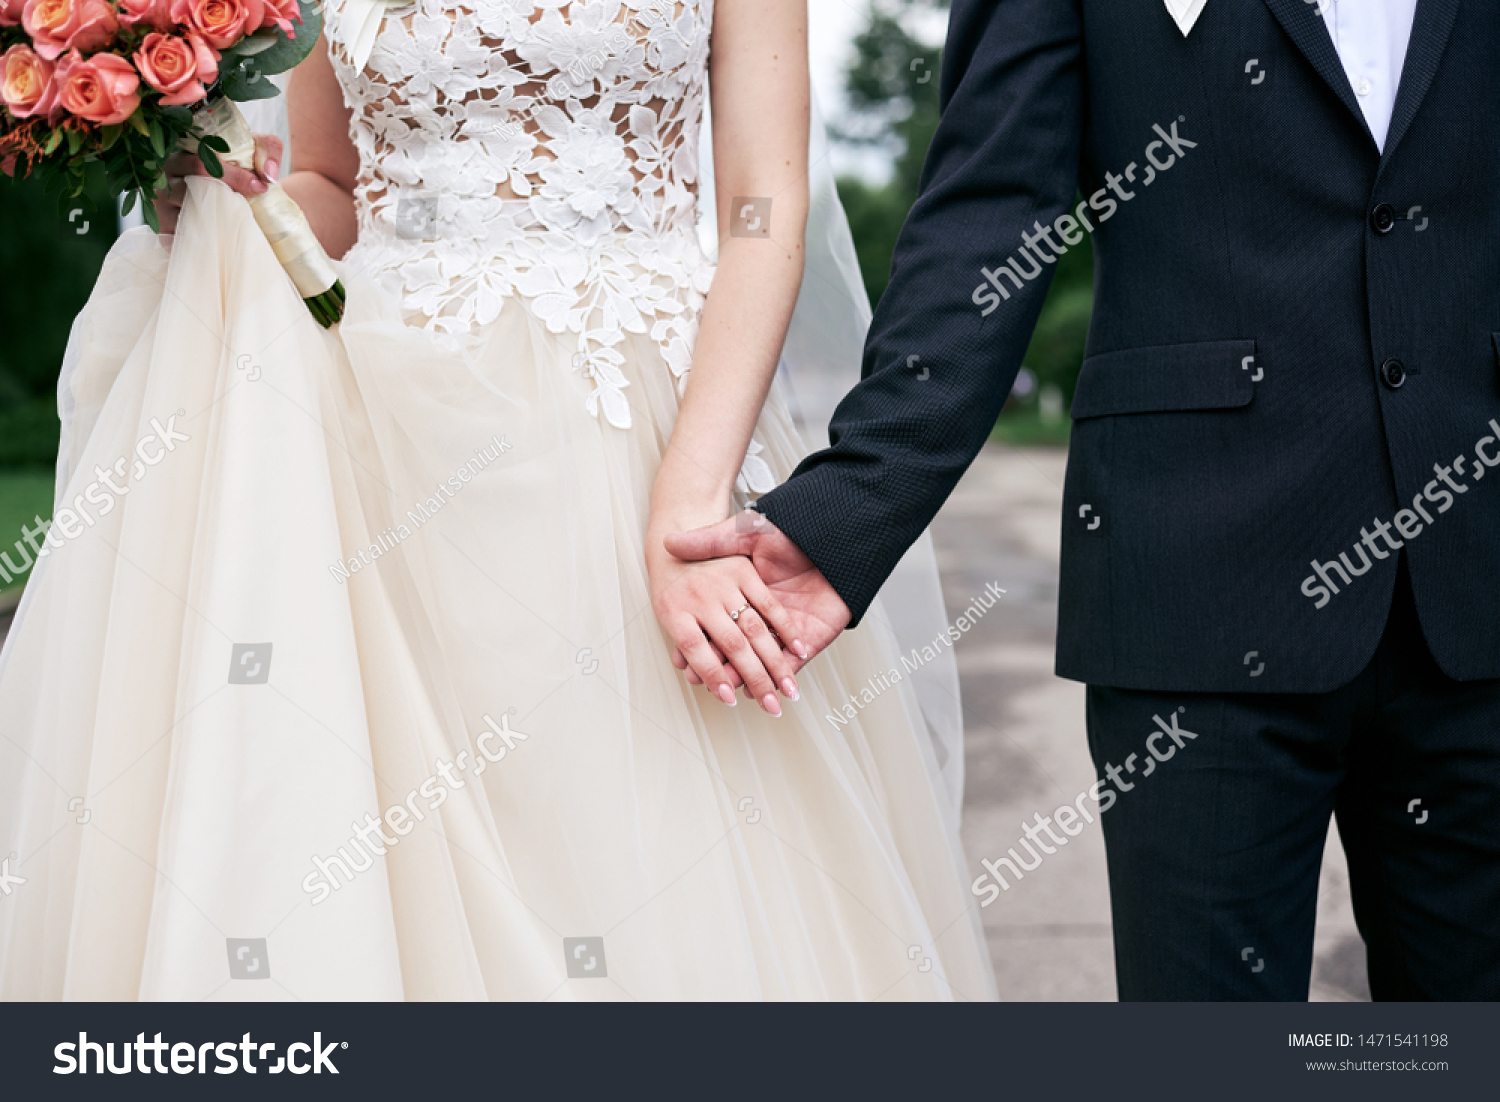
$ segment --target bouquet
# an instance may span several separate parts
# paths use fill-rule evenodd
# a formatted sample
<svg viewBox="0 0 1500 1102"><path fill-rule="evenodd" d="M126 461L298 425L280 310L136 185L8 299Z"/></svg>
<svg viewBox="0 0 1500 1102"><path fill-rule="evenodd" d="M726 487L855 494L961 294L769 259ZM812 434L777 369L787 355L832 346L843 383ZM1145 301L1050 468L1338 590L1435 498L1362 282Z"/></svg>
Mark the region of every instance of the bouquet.
<svg viewBox="0 0 1500 1102"><path fill-rule="evenodd" d="M139 202L152 229L160 229L152 197L167 186L165 163L178 148L196 153L211 176L222 177L224 162L254 171L254 139L234 102L273 97L279 90L267 77L291 69L310 53L322 27L321 6L311 0L0 0L0 172L42 177L50 190L61 189L63 202L82 196L102 205L123 194L122 213ZM342 318L345 291L300 210L276 183L249 200L253 214L316 320L326 328Z"/></svg>

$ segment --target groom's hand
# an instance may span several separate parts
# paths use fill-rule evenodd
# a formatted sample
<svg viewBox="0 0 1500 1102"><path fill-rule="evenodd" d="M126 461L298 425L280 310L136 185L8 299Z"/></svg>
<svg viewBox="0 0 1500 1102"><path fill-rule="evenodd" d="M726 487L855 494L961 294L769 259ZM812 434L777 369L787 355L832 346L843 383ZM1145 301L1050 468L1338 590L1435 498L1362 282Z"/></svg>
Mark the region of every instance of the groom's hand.
<svg viewBox="0 0 1500 1102"><path fill-rule="evenodd" d="M700 561L738 556L748 557L761 579L781 604L795 627L796 637L782 640L795 673L838 637L853 617L850 609L810 559L768 519L756 512L747 510L718 524L665 537L665 550L682 561ZM679 652L673 660L680 670L689 667ZM696 681L689 668L688 679Z"/></svg>

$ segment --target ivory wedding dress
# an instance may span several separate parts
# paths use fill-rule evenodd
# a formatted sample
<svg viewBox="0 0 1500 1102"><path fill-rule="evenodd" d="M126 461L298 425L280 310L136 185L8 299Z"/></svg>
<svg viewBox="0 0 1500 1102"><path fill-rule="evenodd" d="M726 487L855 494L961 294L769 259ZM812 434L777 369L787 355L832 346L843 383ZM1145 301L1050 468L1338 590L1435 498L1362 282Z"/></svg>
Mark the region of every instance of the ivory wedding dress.
<svg viewBox="0 0 1500 1102"><path fill-rule="evenodd" d="M330 3L327 30L361 161L358 244L339 266L350 304L342 326L324 333L309 316L238 197L216 182L193 178L175 240L136 230L120 238L72 335L60 389L64 420L57 513L0 664L0 997L7 999L990 999L994 984L946 790L911 679L878 615L812 662L780 721L745 703L732 711L682 680L652 613L642 551L650 487L676 414L713 268L696 235L699 136L713 0L687 0L654 20L647 0L424 0L386 12L363 67L350 61L355 33ZM778 389L763 412L741 482L750 495L787 476L805 450Z"/></svg>

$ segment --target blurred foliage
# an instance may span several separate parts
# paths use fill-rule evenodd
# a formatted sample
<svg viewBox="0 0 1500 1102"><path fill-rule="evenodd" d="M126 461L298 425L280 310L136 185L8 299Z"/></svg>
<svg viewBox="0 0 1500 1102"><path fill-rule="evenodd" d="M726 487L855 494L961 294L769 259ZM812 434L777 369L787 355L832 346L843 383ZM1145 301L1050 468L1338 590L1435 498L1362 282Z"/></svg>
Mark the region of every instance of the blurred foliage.
<svg viewBox="0 0 1500 1102"><path fill-rule="evenodd" d="M14 544L22 540L23 529L37 529L37 518L48 519L52 514L54 477L50 472L23 470L0 471L0 553L8 554L8 564L0 559L0 592L18 588L29 575L33 563L30 545L22 541L19 551ZM23 567L19 573L10 567Z"/></svg>
<svg viewBox="0 0 1500 1102"><path fill-rule="evenodd" d="M845 78L851 116L833 129L836 140L889 152L894 169L890 181L878 187L854 176L839 179L839 192L847 212L871 303L877 302L888 284L892 257L900 230L918 195L921 171L939 120L940 48L922 40L915 31L917 21L947 7L945 0L870 0L866 27L854 40L854 55ZM1019 436L1027 442L1065 443L1068 423L1040 399L1054 387L1065 411L1072 398L1082 360L1093 300L1093 261L1091 241L1087 238L1062 257L1024 362L1038 383L1026 395L1014 394L1001 418L1000 437ZM1020 244L996 241L996 259L1003 259ZM1013 432L1005 429L1007 418L1019 418Z"/></svg>
<svg viewBox="0 0 1500 1102"><path fill-rule="evenodd" d="M0 271L5 274L0 290L0 440L0 468L50 469L54 465L58 443L55 386L72 322L86 300L118 228L115 214L75 201L60 211L56 194L45 194L37 181L0 178Z"/></svg>

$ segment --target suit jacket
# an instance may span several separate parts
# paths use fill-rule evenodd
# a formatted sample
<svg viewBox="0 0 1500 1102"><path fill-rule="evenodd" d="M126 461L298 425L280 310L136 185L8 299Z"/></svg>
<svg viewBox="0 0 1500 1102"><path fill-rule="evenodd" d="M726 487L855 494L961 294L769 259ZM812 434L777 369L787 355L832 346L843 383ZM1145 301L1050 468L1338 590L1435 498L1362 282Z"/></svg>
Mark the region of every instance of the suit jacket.
<svg viewBox="0 0 1500 1102"><path fill-rule="evenodd" d="M987 437L1022 361L1059 250L1093 233L1096 304L1078 387L1064 502L1057 673L1100 685L1186 691L1325 692L1350 681L1372 658L1390 607L1401 550L1407 557L1424 635L1443 671L1457 679L1500 678L1500 468L1500 369L1500 7L1491 0L1421 0L1384 154L1375 146L1316 4L1300 0L1212 0L1186 39L1159 0L955 0L945 61L941 123L869 337L862 381L836 410L829 448L812 456L758 507L809 555L860 618L901 555L931 520Z"/></svg>

